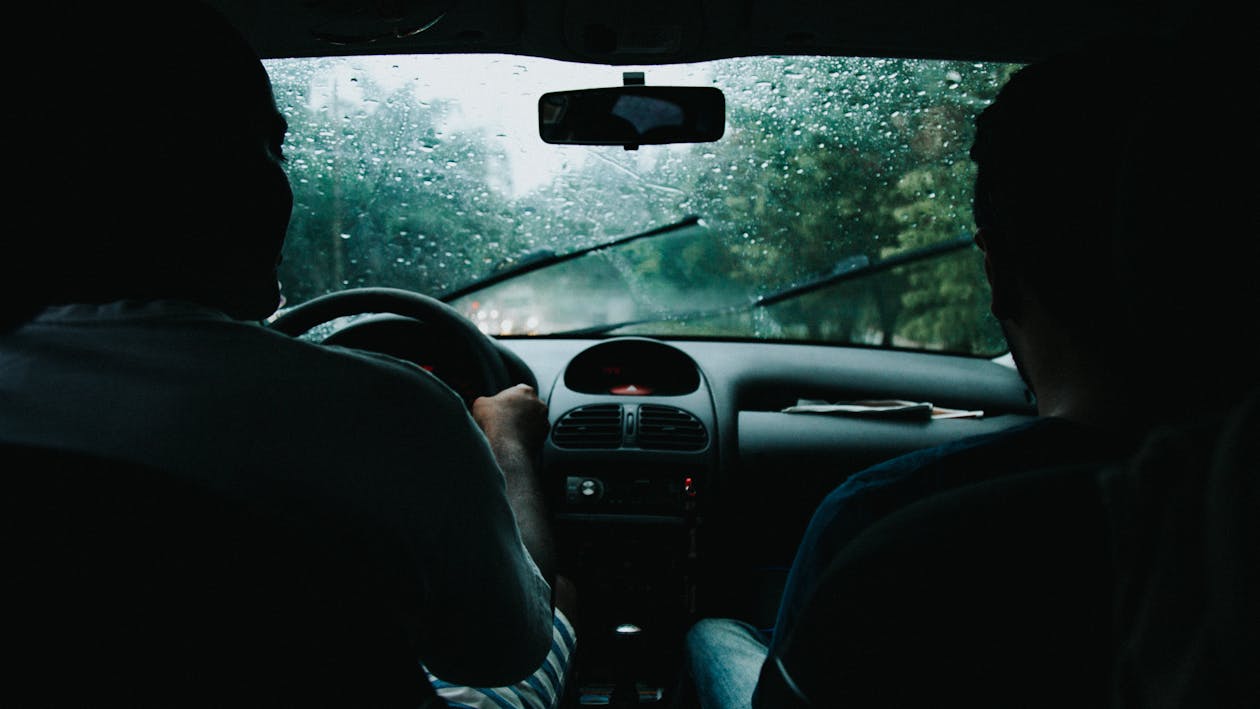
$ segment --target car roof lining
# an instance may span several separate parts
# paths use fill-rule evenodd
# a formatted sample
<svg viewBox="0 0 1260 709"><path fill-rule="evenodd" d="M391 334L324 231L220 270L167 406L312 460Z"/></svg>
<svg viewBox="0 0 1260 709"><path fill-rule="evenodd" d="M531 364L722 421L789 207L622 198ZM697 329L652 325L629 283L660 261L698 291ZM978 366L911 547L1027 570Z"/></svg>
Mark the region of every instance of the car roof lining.
<svg viewBox="0 0 1260 709"><path fill-rule="evenodd" d="M780 0L772 3L753 0L610 0L596 3L572 0L210 0L240 28L263 58L364 54L459 53L506 53L609 65L644 65L682 63L745 55L831 55L1010 61L1029 61L1094 38L1124 32L1179 32L1198 4L1184 0L1045 0L1034 4L995 0L882 0L860 3L853 0Z"/></svg>

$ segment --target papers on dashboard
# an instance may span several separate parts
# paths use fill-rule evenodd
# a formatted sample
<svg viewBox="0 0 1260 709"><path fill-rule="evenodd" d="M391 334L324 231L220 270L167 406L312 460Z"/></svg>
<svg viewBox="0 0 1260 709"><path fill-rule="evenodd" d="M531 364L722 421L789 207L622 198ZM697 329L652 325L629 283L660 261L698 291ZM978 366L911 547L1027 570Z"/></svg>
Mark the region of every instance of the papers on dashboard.
<svg viewBox="0 0 1260 709"><path fill-rule="evenodd" d="M950 409L936 406L929 402L917 402L902 400L863 400L833 403L818 400L800 399L796 405L782 409L782 413L802 413L825 414L866 417L892 418L912 420L927 420L953 418L983 418L983 411L973 410Z"/></svg>

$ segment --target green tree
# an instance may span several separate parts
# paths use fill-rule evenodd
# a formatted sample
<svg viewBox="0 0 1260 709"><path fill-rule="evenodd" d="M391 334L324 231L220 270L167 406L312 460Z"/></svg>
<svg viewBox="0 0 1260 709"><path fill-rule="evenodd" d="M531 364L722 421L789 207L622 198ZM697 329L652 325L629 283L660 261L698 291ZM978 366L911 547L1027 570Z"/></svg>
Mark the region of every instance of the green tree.
<svg viewBox="0 0 1260 709"><path fill-rule="evenodd" d="M336 82L327 87L327 101L317 107L299 100L286 101L292 142L289 152L289 174L296 198L286 251L301 254L301 259L286 259L281 272L288 299L298 301L341 288L367 285L390 286L431 293L440 292L485 272L493 261L485 245L501 242L506 232L492 216L512 213L511 205L492 186L494 174L502 174L505 157L479 132L458 133L441 129L451 105L432 101L423 106L404 88L386 92L365 77L355 77L356 90L384 97L376 102L345 99ZM309 92L312 76L297 76L285 83L285 91Z"/></svg>

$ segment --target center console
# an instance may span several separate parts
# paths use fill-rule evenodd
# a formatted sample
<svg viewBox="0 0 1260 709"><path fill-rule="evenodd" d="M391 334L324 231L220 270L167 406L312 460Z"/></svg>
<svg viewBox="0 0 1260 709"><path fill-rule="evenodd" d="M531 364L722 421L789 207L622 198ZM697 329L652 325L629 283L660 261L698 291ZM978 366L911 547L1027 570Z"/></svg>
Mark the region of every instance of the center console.
<svg viewBox="0 0 1260 709"><path fill-rule="evenodd" d="M706 485L716 469L714 410L711 396L701 372L688 355L663 342L642 338L620 338L596 344L573 358L558 377L548 399L552 427L542 455L562 568L578 587L578 650L570 684L577 705L659 704L675 689L682 664L683 637L693 617L695 534Z"/></svg>

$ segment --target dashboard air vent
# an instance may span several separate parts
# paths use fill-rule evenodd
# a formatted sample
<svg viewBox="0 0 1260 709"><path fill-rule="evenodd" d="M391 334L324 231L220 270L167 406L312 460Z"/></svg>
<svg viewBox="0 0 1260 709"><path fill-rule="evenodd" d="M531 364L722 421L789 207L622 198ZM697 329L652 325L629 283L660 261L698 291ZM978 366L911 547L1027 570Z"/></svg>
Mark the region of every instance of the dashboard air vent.
<svg viewBox="0 0 1260 709"><path fill-rule="evenodd" d="M616 404L603 404L577 408L565 414L553 427L552 436L553 441L557 446L565 448L617 448L621 446L623 425L621 406Z"/></svg>
<svg viewBox="0 0 1260 709"><path fill-rule="evenodd" d="M696 417L680 409L654 405L642 405L639 410L639 420L638 443L641 448L650 449L689 451L703 450L708 445L708 437L704 426Z"/></svg>

